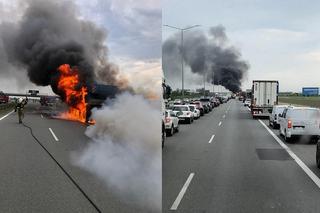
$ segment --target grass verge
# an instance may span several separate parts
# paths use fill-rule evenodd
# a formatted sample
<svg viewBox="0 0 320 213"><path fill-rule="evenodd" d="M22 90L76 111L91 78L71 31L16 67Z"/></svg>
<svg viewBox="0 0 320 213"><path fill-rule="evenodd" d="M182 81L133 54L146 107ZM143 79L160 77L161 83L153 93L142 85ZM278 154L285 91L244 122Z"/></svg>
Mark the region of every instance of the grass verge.
<svg viewBox="0 0 320 213"><path fill-rule="evenodd" d="M282 103L297 105L307 106L320 108L320 96L313 96L309 97L299 96L280 96L279 98L279 102Z"/></svg>

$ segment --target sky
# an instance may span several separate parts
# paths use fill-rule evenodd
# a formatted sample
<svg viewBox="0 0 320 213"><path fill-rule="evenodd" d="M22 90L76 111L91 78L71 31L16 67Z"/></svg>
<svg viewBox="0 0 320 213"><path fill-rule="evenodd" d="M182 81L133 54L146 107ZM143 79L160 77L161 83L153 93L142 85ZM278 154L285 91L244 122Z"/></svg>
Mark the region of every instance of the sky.
<svg viewBox="0 0 320 213"><path fill-rule="evenodd" d="M166 24L183 28L184 27L198 24L201 25L197 30L207 31L211 26L224 25L230 43L240 51L244 60L248 61L250 68L242 83L242 89L251 88L252 80L279 80L280 91L301 92L301 88L305 86L313 86L320 87L320 12L320 1L312 0L307 1L293 0L280 1L274 0L196 0L162 0L162 19L163 25ZM186 82L185 87L195 88L202 83L201 78L192 73L187 68L186 73ZM162 32L163 41L175 33L174 29L163 27ZM168 82L174 85L174 87L181 87L181 82L171 82L168 78ZM193 30L189 30L184 35L191 34Z"/></svg>
<svg viewBox="0 0 320 213"><path fill-rule="evenodd" d="M104 43L108 46L109 61L118 65L122 75L129 79L130 84L134 87L140 89L150 89L156 92L160 92L161 74L161 0L141 0L137 1L131 0L54 0L54 2L61 1L73 1L79 10L78 18L92 21L97 25L105 30L107 34L107 39ZM29 82L23 70L17 75L11 75L3 71L0 66L0 90L15 92L24 92L28 89L38 89L44 93L52 93L50 87L38 87ZM4 0L0 0L0 24L7 21L16 22L20 20L26 5L23 0L14 0L10 1ZM155 90L154 84L159 84L159 91ZM12 67L12 74L17 67Z"/></svg>

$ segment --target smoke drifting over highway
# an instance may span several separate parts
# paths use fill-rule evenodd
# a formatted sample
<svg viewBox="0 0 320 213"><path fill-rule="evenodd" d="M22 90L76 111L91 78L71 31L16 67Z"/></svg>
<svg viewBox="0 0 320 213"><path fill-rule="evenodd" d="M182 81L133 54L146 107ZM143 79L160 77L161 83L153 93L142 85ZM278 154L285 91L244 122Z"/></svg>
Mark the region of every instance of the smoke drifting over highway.
<svg viewBox="0 0 320 213"><path fill-rule="evenodd" d="M5 54L0 54L0 56L7 57L10 63L15 65L22 71L26 70L30 81L37 85L42 86L50 85L57 94L57 80L59 73L56 69L63 64L68 64L79 67L80 84L91 84L95 79L112 84L118 84L116 76L118 74L117 67L107 62L107 48L104 43L106 39L106 33L92 22L79 19L79 13L77 7L70 1L50 1L30 0L25 2L27 5L21 20L13 23L9 22L3 22L0 26L0 41L1 45L4 49Z"/></svg>
<svg viewBox="0 0 320 213"><path fill-rule="evenodd" d="M225 32L225 29L222 25L210 28L208 34L201 31L192 31L184 33L183 51L181 48L180 33L178 33L166 40L163 45L163 51L162 55L164 72L167 78L176 78L177 76L181 76L181 49L184 62L190 67L192 72L203 76L204 72L206 72L206 81L214 84L223 86L231 91L236 92L240 90L242 80L249 68L249 64L245 61L241 59L241 54L236 48L228 45L228 38Z"/></svg>
<svg viewBox="0 0 320 213"><path fill-rule="evenodd" d="M75 155L74 160L75 164L95 174L103 180L110 187L127 202L137 204L148 209L146 212L161 212L161 202L162 176L160 138L161 134L159 103L155 107L149 102L139 95L122 94L112 103L107 103L103 108L93 111L92 117L97 123L93 126L88 127L86 134L92 141L84 151Z"/></svg>

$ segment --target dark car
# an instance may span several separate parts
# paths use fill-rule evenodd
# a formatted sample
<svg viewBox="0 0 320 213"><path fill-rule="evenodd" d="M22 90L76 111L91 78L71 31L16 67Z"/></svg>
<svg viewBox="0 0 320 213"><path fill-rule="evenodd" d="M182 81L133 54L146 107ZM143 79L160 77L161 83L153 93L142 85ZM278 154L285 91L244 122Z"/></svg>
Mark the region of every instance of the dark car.
<svg viewBox="0 0 320 213"><path fill-rule="evenodd" d="M201 98L200 101L203 105L207 107L207 112L208 112L212 111L213 107L212 106L209 98Z"/></svg>
<svg viewBox="0 0 320 213"><path fill-rule="evenodd" d="M218 107L220 104L220 103L217 98L212 98L211 103L212 103L214 107Z"/></svg>

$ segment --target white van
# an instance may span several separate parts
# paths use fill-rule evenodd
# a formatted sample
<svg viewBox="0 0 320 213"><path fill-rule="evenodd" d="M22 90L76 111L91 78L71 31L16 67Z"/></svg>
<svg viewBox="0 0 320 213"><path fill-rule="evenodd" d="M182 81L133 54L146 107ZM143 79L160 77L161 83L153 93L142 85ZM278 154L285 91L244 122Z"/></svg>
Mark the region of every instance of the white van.
<svg viewBox="0 0 320 213"><path fill-rule="evenodd" d="M298 107L290 106L285 108L283 112L279 118L280 128L280 135L284 135L285 141L289 141L294 136L305 136L320 137L320 109L316 108L306 107Z"/></svg>
<svg viewBox="0 0 320 213"><path fill-rule="evenodd" d="M278 128L279 128L280 124L279 123L279 114L283 114L281 113L285 110L284 109L288 107L288 105L274 105L272 109L272 112L270 116L269 114L269 124L273 129Z"/></svg>

